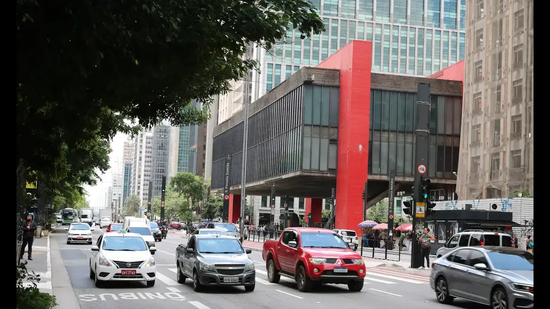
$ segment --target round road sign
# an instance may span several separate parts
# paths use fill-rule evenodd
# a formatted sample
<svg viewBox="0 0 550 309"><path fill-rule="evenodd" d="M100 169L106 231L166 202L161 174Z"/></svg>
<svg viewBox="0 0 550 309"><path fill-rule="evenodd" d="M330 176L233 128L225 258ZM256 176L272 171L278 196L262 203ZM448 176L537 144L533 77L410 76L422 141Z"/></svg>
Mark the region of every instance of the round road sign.
<svg viewBox="0 0 550 309"><path fill-rule="evenodd" d="M390 217L388 218L393 220L394 218L393 214L391 214L388 216Z"/></svg>
<svg viewBox="0 0 550 309"><path fill-rule="evenodd" d="M427 170L426 165L422 164L419 164L417 168L417 171L422 175L424 175L425 174Z"/></svg>
<svg viewBox="0 0 550 309"><path fill-rule="evenodd" d="M225 195L224 198L226 200L230 199L229 198L229 195Z"/></svg>

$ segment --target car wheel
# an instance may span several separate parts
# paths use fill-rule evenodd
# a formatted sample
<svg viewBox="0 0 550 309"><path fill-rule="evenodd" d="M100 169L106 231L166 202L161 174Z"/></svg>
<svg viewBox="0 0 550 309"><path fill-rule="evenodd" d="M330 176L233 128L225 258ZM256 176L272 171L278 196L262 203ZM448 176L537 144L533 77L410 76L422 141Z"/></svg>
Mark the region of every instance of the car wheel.
<svg viewBox="0 0 550 309"><path fill-rule="evenodd" d="M200 292L202 290L202 286L199 280L198 274L196 270L193 273L193 288L195 292Z"/></svg>
<svg viewBox="0 0 550 309"><path fill-rule="evenodd" d="M184 284L186 280L186 276L184 275L183 274L180 266L178 262L177 269L177 282L183 284Z"/></svg>
<svg viewBox="0 0 550 309"><path fill-rule="evenodd" d="M280 280L280 275L278 270L276 269L275 264L273 258L270 258L267 263L267 268L266 266L268 273L268 281L271 283L278 283Z"/></svg>
<svg viewBox="0 0 550 309"><path fill-rule="evenodd" d="M100 288L104 286L104 282L100 280L99 280L97 275L94 275L95 286L98 288Z"/></svg>
<svg viewBox="0 0 550 309"><path fill-rule="evenodd" d="M301 292L307 292L312 289L311 288L313 284L312 281L307 275L305 268L302 264L301 266L298 267L296 278L296 279L298 290Z"/></svg>
<svg viewBox="0 0 550 309"><path fill-rule="evenodd" d="M149 287L153 287L155 284L155 280L150 280L152 281L147 281L147 286Z"/></svg>
<svg viewBox="0 0 550 309"><path fill-rule="evenodd" d="M162 238L161 238L157 241L162 242Z"/></svg>
<svg viewBox="0 0 550 309"><path fill-rule="evenodd" d="M364 285L364 281L362 280L358 280L356 281L352 281L348 283L348 289L351 291L358 292L362 290Z"/></svg>
<svg viewBox="0 0 550 309"><path fill-rule="evenodd" d="M90 265L89 270L89 275L90 279L95 280L95 274L92 269Z"/></svg>
<svg viewBox="0 0 550 309"><path fill-rule="evenodd" d="M446 304L448 304L452 302L453 298L449 294L448 286L446 281L444 277L439 277L436 282L435 287L436 296L439 303Z"/></svg>
<svg viewBox="0 0 550 309"><path fill-rule="evenodd" d="M253 292L255 289L255 284L251 285L249 285L245 286L245 290L248 292Z"/></svg>
<svg viewBox="0 0 550 309"><path fill-rule="evenodd" d="M498 287L493 292L491 298L491 308L494 309L509 309L508 300L506 293L502 288Z"/></svg>
<svg viewBox="0 0 550 309"><path fill-rule="evenodd" d="M69 244L70 244L70 241L68 239L66 243Z"/></svg>

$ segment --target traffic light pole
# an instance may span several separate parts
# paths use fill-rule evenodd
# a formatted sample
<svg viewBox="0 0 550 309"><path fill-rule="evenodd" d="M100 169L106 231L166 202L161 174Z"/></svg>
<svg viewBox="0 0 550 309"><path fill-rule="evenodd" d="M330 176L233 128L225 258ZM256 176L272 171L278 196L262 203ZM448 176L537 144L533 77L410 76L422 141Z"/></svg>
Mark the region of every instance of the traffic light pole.
<svg viewBox="0 0 550 309"><path fill-rule="evenodd" d="M424 220L416 217L423 217L422 205L425 201L423 196L422 181L422 176L427 174L430 132L429 131L429 121L430 105L429 101L430 95L430 85L426 83L419 83L417 93L416 113L415 146L415 163L414 192L414 198L412 210L413 223L412 228L413 235L412 240L411 268L419 268L423 264L420 244L418 241L418 233L417 228L423 226Z"/></svg>
<svg viewBox="0 0 550 309"><path fill-rule="evenodd" d="M150 181L148 183L148 198L147 213L147 217L151 220L153 219L152 208L152 203L153 187L153 183L154 182Z"/></svg>
<svg viewBox="0 0 550 309"><path fill-rule="evenodd" d="M166 180L166 176L162 176L161 193L161 206L160 217L160 219L162 223L165 219L165 198Z"/></svg>

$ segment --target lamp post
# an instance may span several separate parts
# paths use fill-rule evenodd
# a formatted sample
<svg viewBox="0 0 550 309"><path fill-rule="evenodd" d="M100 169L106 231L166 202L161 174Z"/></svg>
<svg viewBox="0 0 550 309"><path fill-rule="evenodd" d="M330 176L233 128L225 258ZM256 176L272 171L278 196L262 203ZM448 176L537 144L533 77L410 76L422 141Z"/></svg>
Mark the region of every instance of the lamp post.
<svg viewBox="0 0 550 309"><path fill-rule="evenodd" d="M247 168L246 170L247 160L247 151L248 129L248 115L249 95L248 91L249 87L248 82L249 76L249 72L247 72L244 82L245 90L245 95L243 99L243 143L242 160L241 183L241 193L240 216L240 221L239 228L241 236L241 239L244 239L244 217L246 202L246 176Z"/></svg>

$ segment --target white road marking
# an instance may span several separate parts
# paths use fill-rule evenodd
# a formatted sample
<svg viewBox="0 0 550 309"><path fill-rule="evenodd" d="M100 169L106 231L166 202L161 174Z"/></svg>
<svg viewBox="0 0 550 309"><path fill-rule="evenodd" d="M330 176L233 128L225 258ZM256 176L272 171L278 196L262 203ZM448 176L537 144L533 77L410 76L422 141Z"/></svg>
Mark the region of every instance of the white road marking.
<svg viewBox="0 0 550 309"><path fill-rule="evenodd" d="M392 293L385 291L372 288L369 289L377 292L383 293L394 296L398 297L402 297L402 295Z"/></svg>
<svg viewBox="0 0 550 309"><path fill-rule="evenodd" d="M171 267L175 266L175 263L169 264L158 264L157 262L156 266L159 267Z"/></svg>
<svg viewBox="0 0 550 309"><path fill-rule="evenodd" d="M271 283L263 279L257 277L256 276L255 281L264 285L275 285L277 284Z"/></svg>
<svg viewBox="0 0 550 309"><path fill-rule="evenodd" d="M177 273L177 268L168 268L168 270L174 273Z"/></svg>
<svg viewBox="0 0 550 309"><path fill-rule="evenodd" d="M382 283L387 284L395 284L397 283L389 281L378 279L367 277L365 277L365 281L366 280Z"/></svg>
<svg viewBox="0 0 550 309"><path fill-rule="evenodd" d="M209 309L211 308L207 306L198 301L189 301L190 304L199 309Z"/></svg>
<svg viewBox="0 0 550 309"><path fill-rule="evenodd" d="M278 289L275 290L283 294L294 297L299 299L303 299L304 298L299 296L283 291L282 291Z"/></svg>
<svg viewBox="0 0 550 309"><path fill-rule="evenodd" d="M410 283L417 284L426 284L428 283L424 281L420 281L394 276L377 273L372 272L368 273L369 276L373 276L380 277L388 279L397 280Z"/></svg>
<svg viewBox="0 0 550 309"><path fill-rule="evenodd" d="M160 252L174 256L176 255L173 253L168 252L163 250L157 249L156 252Z"/></svg>
<svg viewBox="0 0 550 309"><path fill-rule="evenodd" d="M166 240L163 240L163 242L168 242L169 243L179 245L183 243L178 243Z"/></svg>
<svg viewBox="0 0 550 309"><path fill-rule="evenodd" d="M174 287L167 287L167 289L171 292L177 293L181 293L182 292L178 289Z"/></svg>
<svg viewBox="0 0 550 309"><path fill-rule="evenodd" d="M261 274L266 275L267 275L267 272L262 270L256 269L255 271Z"/></svg>
<svg viewBox="0 0 550 309"><path fill-rule="evenodd" d="M156 274L156 278L160 280L164 283L169 286L179 286L180 284L174 280L173 280L157 271Z"/></svg>

